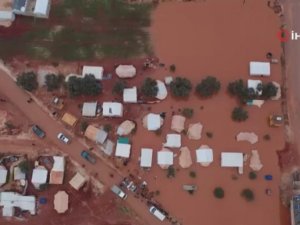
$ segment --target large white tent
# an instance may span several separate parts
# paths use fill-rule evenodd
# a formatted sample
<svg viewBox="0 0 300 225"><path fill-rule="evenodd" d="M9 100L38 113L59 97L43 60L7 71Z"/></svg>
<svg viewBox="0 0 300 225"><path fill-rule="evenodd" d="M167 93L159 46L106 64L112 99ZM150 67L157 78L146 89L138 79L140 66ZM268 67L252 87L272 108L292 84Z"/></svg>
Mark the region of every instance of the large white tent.
<svg viewBox="0 0 300 225"><path fill-rule="evenodd" d="M181 146L181 135L179 134L167 134L166 141L167 139L166 143L162 144L164 145L164 147L176 148L180 148Z"/></svg>
<svg viewBox="0 0 300 225"><path fill-rule="evenodd" d="M161 150L163 151L158 151L157 154L157 161L158 165L165 167L172 165L173 165L173 152L169 151Z"/></svg>
<svg viewBox="0 0 300 225"><path fill-rule="evenodd" d="M200 148L196 150L196 159L197 157L196 161L202 165L204 166L208 166L209 164L213 162L213 150L207 146L201 146Z"/></svg>
<svg viewBox="0 0 300 225"><path fill-rule="evenodd" d="M158 130L162 126L163 120L159 114L150 113L144 117L143 120L143 126L147 128L150 131L154 131Z"/></svg>
<svg viewBox="0 0 300 225"><path fill-rule="evenodd" d="M152 165L152 161L153 149L149 148L142 148L141 151L140 166L146 168L150 168Z"/></svg>
<svg viewBox="0 0 300 225"><path fill-rule="evenodd" d="M103 113L102 111L103 116L112 117L122 117L123 115L123 105L121 103L115 102L103 102L102 107Z"/></svg>
<svg viewBox="0 0 300 225"><path fill-rule="evenodd" d="M123 102L130 103L137 103L137 88L135 87L131 87L133 88L125 88L123 91Z"/></svg>
<svg viewBox="0 0 300 225"><path fill-rule="evenodd" d="M130 144L122 143L117 143L116 147L115 156L120 157L127 158L131 157L130 156L131 145Z"/></svg>
<svg viewBox="0 0 300 225"><path fill-rule="evenodd" d="M250 76L270 76L270 63L268 62L257 62L253 61L251 62L250 63Z"/></svg>
<svg viewBox="0 0 300 225"><path fill-rule="evenodd" d="M41 184L45 184L47 181L48 172L46 168L43 166L39 166L37 167L33 170L32 177L31 181L34 186L38 188Z"/></svg>
<svg viewBox="0 0 300 225"><path fill-rule="evenodd" d="M103 78L103 74L104 70L103 67L95 66L84 66L82 72L82 77L83 77L87 75L94 75L95 79L100 80L104 79Z"/></svg>
<svg viewBox="0 0 300 225"><path fill-rule="evenodd" d="M97 112L97 102L85 102L84 104L83 102L82 112L82 116L89 117L95 117Z"/></svg>
<svg viewBox="0 0 300 225"><path fill-rule="evenodd" d="M221 166L224 167L243 167L243 153L237 152L222 152L221 155Z"/></svg>

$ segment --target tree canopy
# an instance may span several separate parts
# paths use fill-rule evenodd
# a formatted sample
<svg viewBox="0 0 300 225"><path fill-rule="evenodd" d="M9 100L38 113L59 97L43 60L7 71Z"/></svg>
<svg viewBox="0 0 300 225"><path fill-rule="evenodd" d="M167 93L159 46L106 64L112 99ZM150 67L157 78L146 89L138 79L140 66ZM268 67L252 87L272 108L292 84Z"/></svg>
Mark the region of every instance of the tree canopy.
<svg viewBox="0 0 300 225"><path fill-rule="evenodd" d="M192 84L191 83L188 79L181 77L176 77L170 84L171 93L175 96L178 97L187 97L189 95L192 88Z"/></svg>
<svg viewBox="0 0 300 225"><path fill-rule="evenodd" d="M156 97L158 92L158 89L156 80L153 79L149 77L147 77L143 82L141 89L142 94L148 97Z"/></svg>
<svg viewBox="0 0 300 225"><path fill-rule="evenodd" d="M122 94L124 89L127 88L127 85L125 81L119 80L121 81L118 81L114 84L112 92L113 94L117 94L121 95Z"/></svg>
<svg viewBox="0 0 300 225"><path fill-rule="evenodd" d="M45 78L45 81L47 88L48 91L52 91L57 89L61 87L61 84L64 78L63 75L49 74L47 74Z"/></svg>
<svg viewBox="0 0 300 225"><path fill-rule="evenodd" d="M271 99L269 98L273 97L277 95L278 88L271 82L268 83L262 86L262 97L266 99Z"/></svg>
<svg viewBox="0 0 300 225"><path fill-rule="evenodd" d="M199 96L202 97L209 97L219 92L220 88L221 88L221 84L220 83L216 78L211 76L208 76L202 80L196 87L196 91Z"/></svg>
<svg viewBox="0 0 300 225"><path fill-rule="evenodd" d="M35 73L33 72L27 72L23 73L17 77L17 82L16 80L17 85L21 87L26 90L31 92L37 89L38 87L37 77Z"/></svg>
<svg viewBox="0 0 300 225"><path fill-rule="evenodd" d="M86 95L91 96L100 94L102 91L102 86L100 81L97 81L93 75L87 75L83 78L79 78L74 76L75 77L70 77L68 82L67 85L67 86L70 96L75 97L75 96Z"/></svg>
<svg viewBox="0 0 300 225"><path fill-rule="evenodd" d="M241 107L235 107L232 112L232 120L239 122L240 122L244 121L248 119L248 112Z"/></svg>

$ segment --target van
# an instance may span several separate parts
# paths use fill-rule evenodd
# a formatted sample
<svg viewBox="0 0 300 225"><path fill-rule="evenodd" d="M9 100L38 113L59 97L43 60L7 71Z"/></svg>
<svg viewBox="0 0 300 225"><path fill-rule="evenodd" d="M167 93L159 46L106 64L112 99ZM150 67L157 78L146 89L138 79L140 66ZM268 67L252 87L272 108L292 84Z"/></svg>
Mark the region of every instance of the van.
<svg viewBox="0 0 300 225"><path fill-rule="evenodd" d="M161 221L163 221L166 217L163 213L154 206L151 206L149 209L150 213L154 215L155 217Z"/></svg>
<svg viewBox="0 0 300 225"><path fill-rule="evenodd" d="M111 191L116 194L116 195L122 199L126 199L127 197L127 196L118 186L114 185L111 187Z"/></svg>

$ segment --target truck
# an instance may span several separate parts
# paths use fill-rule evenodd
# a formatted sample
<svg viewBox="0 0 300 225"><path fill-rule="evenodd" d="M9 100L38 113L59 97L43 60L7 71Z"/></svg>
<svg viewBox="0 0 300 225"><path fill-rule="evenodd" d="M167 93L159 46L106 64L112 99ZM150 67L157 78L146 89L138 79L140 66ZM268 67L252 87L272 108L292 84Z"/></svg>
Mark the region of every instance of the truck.
<svg viewBox="0 0 300 225"><path fill-rule="evenodd" d="M127 198L127 194L122 191L121 188L117 187L119 186L114 185L111 187L111 191L116 194L116 195L122 199L126 199Z"/></svg>
<svg viewBox="0 0 300 225"><path fill-rule="evenodd" d="M82 159L83 158L92 164L95 164L96 162L95 156L94 158L88 151L84 150L82 150L81 155Z"/></svg>

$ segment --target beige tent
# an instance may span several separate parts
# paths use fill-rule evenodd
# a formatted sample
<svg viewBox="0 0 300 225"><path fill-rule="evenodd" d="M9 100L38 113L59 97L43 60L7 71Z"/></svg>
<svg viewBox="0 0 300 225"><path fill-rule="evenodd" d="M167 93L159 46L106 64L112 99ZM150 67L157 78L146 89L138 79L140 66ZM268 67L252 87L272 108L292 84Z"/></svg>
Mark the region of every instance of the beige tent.
<svg viewBox="0 0 300 225"><path fill-rule="evenodd" d="M179 133L180 133L184 130L184 126L186 118L184 116L178 115L174 115L172 118L171 126L171 130L175 131Z"/></svg>
<svg viewBox="0 0 300 225"><path fill-rule="evenodd" d="M119 125L119 126L117 130L117 133L119 136L128 135L135 129L136 125L133 121L127 120L123 122Z"/></svg>
<svg viewBox="0 0 300 225"><path fill-rule="evenodd" d="M63 213L67 211L68 209L68 204L69 198L68 194L64 191L59 191L55 194L54 199L54 208L57 212L58 213Z"/></svg>
<svg viewBox="0 0 300 225"><path fill-rule="evenodd" d="M119 65L116 69L115 71L118 77L121 78L130 78L135 76L136 74L136 68L132 65Z"/></svg>
<svg viewBox="0 0 300 225"><path fill-rule="evenodd" d="M74 127L76 124L78 120L76 117L69 113L65 113L62 118L61 120L66 124L72 127Z"/></svg>
<svg viewBox="0 0 300 225"><path fill-rule="evenodd" d="M187 147L183 147L180 149L179 164L182 168L187 168L191 166L192 164L192 160L190 151Z"/></svg>
<svg viewBox="0 0 300 225"><path fill-rule="evenodd" d="M251 152L250 165L249 165L252 170L257 171L261 170L263 166L263 164L261 162L259 154L257 150L252 150Z"/></svg>
<svg viewBox="0 0 300 225"><path fill-rule="evenodd" d="M236 136L236 140L239 141L248 141L249 143L254 144L258 142L258 136L253 132L241 132Z"/></svg>
<svg viewBox="0 0 300 225"><path fill-rule="evenodd" d="M202 129L203 127L201 123L197 123L193 124L190 124L188 129L188 133L187 134L189 139L195 140L199 140L201 137Z"/></svg>

